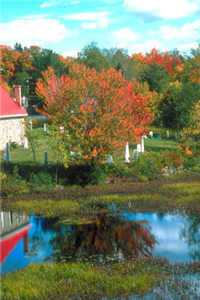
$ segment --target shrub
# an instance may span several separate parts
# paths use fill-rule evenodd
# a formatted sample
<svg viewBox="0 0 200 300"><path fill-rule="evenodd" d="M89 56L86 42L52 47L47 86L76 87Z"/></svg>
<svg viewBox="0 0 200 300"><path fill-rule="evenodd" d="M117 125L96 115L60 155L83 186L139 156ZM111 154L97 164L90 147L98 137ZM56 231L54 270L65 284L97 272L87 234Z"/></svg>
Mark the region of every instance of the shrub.
<svg viewBox="0 0 200 300"><path fill-rule="evenodd" d="M163 167L163 159L161 155L157 153L145 153L141 155L140 155L137 161L135 161L133 167L134 174L141 178L149 179L150 180L158 178L160 176L162 167Z"/></svg>
<svg viewBox="0 0 200 300"><path fill-rule="evenodd" d="M184 168L188 170L190 170L194 172L200 173L200 156L193 156L191 157L185 157L184 162Z"/></svg>
<svg viewBox="0 0 200 300"><path fill-rule="evenodd" d="M54 186L52 177L49 173L45 172L40 172L36 174L32 174L31 178L30 179L30 183L31 189L37 192L38 191L48 190L53 188L53 186Z"/></svg>
<svg viewBox="0 0 200 300"><path fill-rule="evenodd" d="M84 186L88 184L94 184L103 183L105 180L107 175L106 174L105 169L102 165L92 164L86 164L72 165L67 168L65 176L65 183L75 185L73 184Z"/></svg>
<svg viewBox="0 0 200 300"><path fill-rule="evenodd" d="M166 166L171 167L178 168L182 166L183 166L184 160L184 158L182 154L178 152L166 152L162 154L163 159L163 163L164 162Z"/></svg>
<svg viewBox="0 0 200 300"><path fill-rule="evenodd" d="M125 177L129 177L133 175L132 165L131 164L127 164L123 162L115 162L115 163L108 165L110 164L107 164L104 166L107 176L120 177L120 178Z"/></svg>
<svg viewBox="0 0 200 300"><path fill-rule="evenodd" d="M11 143L10 143L9 147L10 145L10 149L11 151L18 148L19 146L17 143L13 142Z"/></svg>
<svg viewBox="0 0 200 300"><path fill-rule="evenodd" d="M18 169L16 168L15 167L12 174L7 174L1 173L4 175L1 175L2 180L1 185L2 183L1 187L2 193L6 195L14 195L18 194L27 193L29 192L29 184L24 180L22 178L18 173Z"/></svg>

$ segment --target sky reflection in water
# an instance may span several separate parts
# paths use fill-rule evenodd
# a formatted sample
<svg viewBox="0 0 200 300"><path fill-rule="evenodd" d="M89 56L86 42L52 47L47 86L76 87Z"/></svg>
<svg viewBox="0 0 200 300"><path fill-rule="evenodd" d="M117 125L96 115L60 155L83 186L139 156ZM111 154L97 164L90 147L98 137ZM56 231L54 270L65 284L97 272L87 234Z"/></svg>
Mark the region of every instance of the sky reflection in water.
<svg viewBox="0 0 200 300"><path fill-rule="evenodd" d="M14 271L26 267L28 264L63 259L68 260L81 259L95 255L104 259L108 257L122 259L151 255L160 256L167 259L171 262L188 262L200 260L200 217L196 215L188 216L177 214L141 213L124 212L120 218L114 216L100 215L91 224L77 225L58 225L56 221L32 216L28 219L31 226L28 233L28 252L24 253L24 242L21 238L7 257L6 257L1 266L2 273ZM156 242L154 243L154 235Z"/></svg>

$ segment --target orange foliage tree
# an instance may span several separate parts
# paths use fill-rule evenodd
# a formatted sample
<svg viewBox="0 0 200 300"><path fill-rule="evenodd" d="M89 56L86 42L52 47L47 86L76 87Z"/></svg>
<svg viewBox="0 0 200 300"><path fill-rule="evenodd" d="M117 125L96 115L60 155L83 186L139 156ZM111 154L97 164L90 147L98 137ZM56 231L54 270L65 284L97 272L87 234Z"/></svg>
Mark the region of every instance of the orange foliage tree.
<svg viewBox="0 0 200 300"><path fill-rule="evenodd" d="M27 72L31 70L32 68L31 56L28 50L24 51L19 51L15 50L10 47L4 45L0 45L0 55L1 59L0 62L0 66L2 70L2 77L8 82L15 77L17 72L27 71Z"/></svg>
<svg viewBox="0 0 200 300"><path fill-rule="evenodd" d="M72 64L69 69L69 75L64 75L59 78L55 75L54 71L50 68L43 73L43 79L38 81L37 86L37 93L44 100L43 113L47 114L54 125L58 128L61 126L65 128L61 132L62 138L68 145L68 151L80 152L83 158L89 160L101 160L107 153L112 153L115 148L123 146L128 141L134 141L144 132L146 127L152 120L153 116L149 104L150 100L152 96L150 92L143 94L138 91L138 84L129 82L123 78L122 74L114 69L104 70L98 73L94 69L90 69L83 65L77 64Z"/></svg>
<svg viewBox="0 0 200 300"><path fill-rule="evenodd" d="M152 49L151 52L144 55L140 53L136 54L133 55L132 58L137 61L143 64L151 65L152 64L156 64L162 66L171 76L174 72L178 72L183 69L183 64L180 58L174 55L167 53L169 52L164 52L162 53L155 49Z"/></svg>

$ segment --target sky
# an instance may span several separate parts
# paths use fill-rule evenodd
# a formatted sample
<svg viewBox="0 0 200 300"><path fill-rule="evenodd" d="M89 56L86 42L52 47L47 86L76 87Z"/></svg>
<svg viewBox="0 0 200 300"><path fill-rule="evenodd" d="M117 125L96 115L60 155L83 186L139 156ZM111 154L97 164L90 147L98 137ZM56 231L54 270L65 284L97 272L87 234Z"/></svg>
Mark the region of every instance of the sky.
<svg viewBox="0 0 200 300"><path fill-rule="evenodd" d="M0 0L0 44L13 46L16 42L20 43L24 46L36 45L53 50L56 52L66 56L76 56L84 47L92 42L96 42L99 47L104 48L114 48L114 47L127 49L130 54L137 52L147 52L154 48L164 51L176 49L182 52L188 52L192 48L196 48L200 42L200 0Z"/></svg>

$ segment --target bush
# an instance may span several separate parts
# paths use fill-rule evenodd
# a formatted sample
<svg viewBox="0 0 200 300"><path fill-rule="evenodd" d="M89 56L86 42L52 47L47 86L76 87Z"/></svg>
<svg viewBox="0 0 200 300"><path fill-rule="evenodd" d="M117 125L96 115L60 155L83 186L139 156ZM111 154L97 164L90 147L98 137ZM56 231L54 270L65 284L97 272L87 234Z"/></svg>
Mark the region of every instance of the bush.
<svg viewBox="0 0 200 300"><path fill-rule="evenodd" d="M182 154L178 152L166 152L162 154L164 164L169 167L180 168L182 165L183 167L184 159L184 158Z"/></svg>
<svg viewBox="0 0 200 300"><path fill-rule="evenodd" d="M145 180L148 179L150 180L158 178L161 174L161 172L163 165L163 160L162 156L158 153L145 153L141 155L140 155L137 161L134 162L133 169L134 173L140 178L145 178Z"/></svg>
<svg viewBox="0 0 200 300"><path fill-rule="evenodd" d="M31 178L30 179L30 186L32 190L37 192L41 191L48 190L52 189L54 185L53 182L52 176L49 173L45 172L40 172L36 174L32 174Z"/></svg>
<svg viewBox="0 0 200 300"><path fill-rule="evenodd" d="M190 170L194 172L200 173L200 156L193 156L191 157L185 157L184 164L184 168L188 170Z"/></svg>
<svg viewBox="0 0 200 300"><path fill-rule="evenodd" d="M16 168L14 168L14 170L12 174L6 174L2 172L1 173L1 180L2 178L1 185L1 190L2 194L9 195L13 195L27 193L29 192L29 185L18 173L18 169Z"/></svg>
<svg viewBox="0 0 200 300"><path fill-rule="evenodd" d="M129 177L133 175L132 164L128 164L120 162L115 163L108 165L110 164L107 164L103 167L105 168L105 172L107 175L108 176L118 177L121 178L125 177Z"/></svg>
<svg viewBox="0 0 200 300"><path fill-rule="evenodd" d="M84 186L88 184L94 184L103 183L105 180L107 176L104 167L96 164L88 164L90 163L86 164L72 165L67 168L65 176L65 183L75 185L73 184Z"/></svg>

